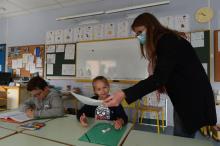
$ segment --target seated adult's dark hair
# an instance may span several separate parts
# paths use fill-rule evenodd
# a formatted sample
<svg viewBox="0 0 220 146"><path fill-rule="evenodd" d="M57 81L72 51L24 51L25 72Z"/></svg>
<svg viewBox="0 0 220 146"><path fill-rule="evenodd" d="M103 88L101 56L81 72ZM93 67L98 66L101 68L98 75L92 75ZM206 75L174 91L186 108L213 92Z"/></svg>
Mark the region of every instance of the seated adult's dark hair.
<svg viewBox="0 0 220 146"><path fill-rule="evenodd" d="M48 86L47 82L42 78L38 76L37 77L33 77L28 83L27 86L27 90L30 91L38 89L40 89L44 90L45 87Z"/></svg>

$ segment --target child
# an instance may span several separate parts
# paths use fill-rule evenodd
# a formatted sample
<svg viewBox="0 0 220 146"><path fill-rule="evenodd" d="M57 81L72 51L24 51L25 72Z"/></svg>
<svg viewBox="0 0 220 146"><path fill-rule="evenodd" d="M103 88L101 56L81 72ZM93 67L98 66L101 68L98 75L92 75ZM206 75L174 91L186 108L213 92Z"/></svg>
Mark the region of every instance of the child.
<svg viewBox="0 0 220 146"><path fill-rule="evenodd" d="M88 126L87 119L87 117L95 117L95 119L102 120L113 120L115 129L119 129L128 122L128 118L122 106L120 105L116 107L106 108L102 106L96 106L84 105L79 111L77 114L77 118L80 122L83 127L84 127ZM110 86L108 81L105 77L101 76L96 76L98 77L94 78L92 83L94 92L97 95L92 97L94 99L102 100L106 99L109 95Z"/></svg>
<svg viewBox="0 0 220 146"><path fill-rule="evenodd" d="M27 86L27 90L30 91L33 97L25 101L23 105L22 109L26 114L28 117L33 118L39 118L52 117L63 116L64 114L64 109L61 97L60 96L56 91L49 88L48 85L45 80L39 77L34 77L29 81Z"/></svg>

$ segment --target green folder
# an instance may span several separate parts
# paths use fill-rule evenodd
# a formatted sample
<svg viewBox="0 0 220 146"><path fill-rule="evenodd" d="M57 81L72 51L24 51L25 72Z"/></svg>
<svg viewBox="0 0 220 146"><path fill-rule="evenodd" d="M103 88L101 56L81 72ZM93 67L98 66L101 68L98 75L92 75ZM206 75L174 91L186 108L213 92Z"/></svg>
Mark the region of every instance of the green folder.
<svg viewBox="0 0 220 146"><path fill-rule="evenodd" d="M95 125L79 138L80 141L83 141L91 143L99 144L109 146L117 146L127 127L125 126L124 125L121 129L117 130L114 127L111 123L98 123ZM103 133L103 130L105 130L107 129L109 130ZM109 129L110 127L110 131Z"/></svg>

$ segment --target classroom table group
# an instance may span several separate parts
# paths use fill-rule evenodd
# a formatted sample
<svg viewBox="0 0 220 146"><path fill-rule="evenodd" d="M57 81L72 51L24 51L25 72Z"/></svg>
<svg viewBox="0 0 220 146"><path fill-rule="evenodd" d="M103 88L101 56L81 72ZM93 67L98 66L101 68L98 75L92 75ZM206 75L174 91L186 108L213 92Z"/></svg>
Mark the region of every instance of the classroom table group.
<svg viewBox="0 0 220 146"><path fill-rule="evenodd" d="M100 122L93 119L88 119L89 125L88 127L82 127L77 119L75 115L65 115L64 117L49 119L44 119L39 122L44 122L45 126L40 129L36 130L26 130L19 128L19 124L15 123L9 123L0 121L0 146L10 146L14 145L29 146L59 146L99 146L99 144L84 142L78 139L84 134L92 127L96 124ZM129 146L157 146L161 145L166 146L186 146L184 145L191 146L211 146L212 144L211 142L200 140L185 138L166 135L147 132L137 130L133 130L133 124L129 123L126 125L126 129L119 142L118 145ZM105 121L106 123L110 123L110 121Z"/></svg>

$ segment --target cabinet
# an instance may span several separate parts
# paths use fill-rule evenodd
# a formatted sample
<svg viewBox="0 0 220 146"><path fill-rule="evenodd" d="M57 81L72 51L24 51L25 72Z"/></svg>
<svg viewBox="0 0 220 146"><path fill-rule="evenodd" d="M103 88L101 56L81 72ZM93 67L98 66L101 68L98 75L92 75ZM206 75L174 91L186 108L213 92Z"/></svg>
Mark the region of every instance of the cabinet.
<svg viewBox="0 0 220 146"><path fill-rule="evenodd" d="M15 109L19 108L19 107L25 100L31 96L30 92L26 90L26 87L8 86L1 86L6 90L7 100L7 109Z"/></svg>

